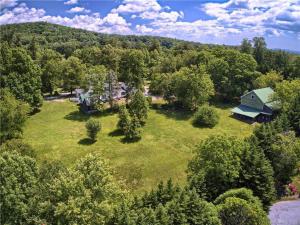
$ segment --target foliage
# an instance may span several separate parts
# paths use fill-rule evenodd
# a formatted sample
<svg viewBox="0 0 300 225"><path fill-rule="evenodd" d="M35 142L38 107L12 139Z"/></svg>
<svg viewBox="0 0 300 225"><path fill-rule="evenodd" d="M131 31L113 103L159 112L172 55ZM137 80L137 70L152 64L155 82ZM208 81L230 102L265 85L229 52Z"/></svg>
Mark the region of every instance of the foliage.
<svg viewBox="0 0 300 225"><path fill-rule="evenodd" d="M170 179L166 185L160 183L157 188L152 190L150 193L146 193L141 197L137 197L131 202L124 202L116 209L113 217L109 224L142 224L140 225L149 224L189 224L193 225L216 224L216 225L220 224L216 209L213 204L207 202L199 198L195 192L187 190L181 190L178 186L174 186Z"/></svg>
<svg viewBox="0 0 300 225"><path fill-rule="evenodd" d="M94 141L96 141L98 132L101 130L101 125L99 121L95 119L92 118L90 119L86 122L87 135Z"/></svg>
<svg viewBox="0 0 300 225"><path fill-rule="evenodd" d="M130 115L126 107L126 105L121 105L119 108L119 120L117 126L117 128L121 130L124 134L125 132L125 131L130 124Z"/></svg>
<svg viewBox="0 0 300 225"><path fill-rule="evenodd" d="M63 60L63 56L57 52L53 50L47 49L45 49L41 54L40 58L38 59L40 66L42 70L41 80L42 82L42 89L43 93L48 92L52 95L53 91L62 85L62 80Z"/></svg>
<svg viewBox="0 0 300 225"><path fill-rule="evenodd" d="M276 183L276 187L279 195L283 194L282 193L283 186L291 182L291 179L294 174L297 167L297 164L299 160L298 155L300 151L300 141L296 139L294 135L295 134L291 133L286 135L277 135L274 143L272 143L271 148L272 151L269 157L274 170L274 176Z"/></svg>
<svg viewBox="0 0 300 225"><path fill-rule="evenodd" d="M35 196L37 192L38 174L37 168L35 160L27 156L22 156L15 151L5 151L0 153L0 202L1 212L0 210L1 223L6 224L28 224L30 219L32 215L32 211L35 207Z"/></svg>
<svg viewBox="0 0 300 225"><path fill-rule="evenodd" d="M141 90L137 90L131 97L130 99L129 106L129 111L131 115L132 116L136 116L138 120L138 121L141 125L145 123L148 115L147 115L149 108L149 104L146 98Z"/></svg>
<svg viewBox="0 0 300 225"><path fill-rule="evenodd" d="M275 90L275 94L274 99L279 101L280 104L283 111L287 111L290 107L296 97L299 92L300 94L300 80L296 80L298 79L294 80L285 80L282 82L277 84Z"/></svg>
<svg viewBox="0 0 300 225"><path fill-rule="evenodd" d="M210 97L214 95L214 87L213 83L203 67L190 69L188 68L183 68L174 74L173 78L174 80L174 89L175 95L182 104L188 109L194 110L200 105L204 104L208 101Z"/></svg>
<svg viewBox="0 0 300 225"><path fill-rule="evenodd" d="M101 99L100 99L103 94L104 94L105 90L105 80L107 72L106 68L105 67L101 65L96 65L98 66L93 66L89 68L86 76L85 77L85 89L88 90L92 87L92 91L90 95L92 104L96 105L100 103Z"/></svg>
<svg viewBox="0 0 300 225"><path fill-rule="evenodd" d="M197 126L201 126L213 128L219 121L219 116L215 108L210 106L204 106L206 105L202 106L201 106L195 114L194 117L193 124Z"/></svg>
<svg viewBox="0 0 300 225"><path fill-rule="evenodd" d="M139 140L141 137L141 125L138 117L135 114L131 116L130 123L125 127L124 134L126 139L131 140Z"/></svg>
<svg viewBox="0 0 300 225"><path fill-rule="evenodd" d="M245 38L244 38L242 42L240 47L240 51L243 53L250 54L252 53L252 46L251 41Z"/></svg>
<svg viewBox="0 0 300 225"><path fill-rule="evenodd" d="M1 75L0 82L1 88L8 88L13 95L18 99L29 103L31 107L36 108L40 107L42 105L41 86L41 77L40 79L41 72L40 68L36 65L28 54L25 49L21 48L10 48L5 42L1 47L0 63L1 67Z"/></svg>
<svg viewBox="0 0 300 225"><path fill-rule="evenodd" d="M56 176L55 182L48 181L46 184L49 188L47 192L43 193L38 209L40 214L46 219L46 223L55 224L106 224L106 222L110 217L116 204L121 200L122 193L114 180L106 163L101 156L89 154L77 162L74 169L60 170Z"/></svg>
<svg viewBox="0 0 300 225"><path fill-rule="evenodd" d="M300 91L295 98L293 102L291 104L289 108L288 115L288 116L290 123L297 134L299 137L300 133Z"/></svg>
<svg viewBox="0 0 300 225"><path fill-rule="evenodd" d="M272 203L275 198L275 194L274 175L273 169L269 160L267 159L262 150L258 145L258 141L254 137L250 137L245 142L245 147L242 153L241 160L241 168L239 180L239 187L245 187L250 189L254 192L252 193L259 198L263 204L264 209L267 211L269 207Z"/></svg>
<svg viewBox="0 0 300 225"><path fill-rule="evenodd" d="M243 143L235 138L218 135L210 137L201 143L198 148L196 154L189 163L188 170L188 180L191 188L195 188L199 195L202 196L210 201L215 199L220 194L232 188L236 187L239 178L241 166L241 156L243 147Z"/></svg>
<svg viewBox="0 0 300 225"><path fill-rule="evenodd" d="M72 92L75 88L79 87L82 83L84 75L86 68L85 64L82 63L81 60L76 57L72 56L71 56L64 62L63 71L64 76L63 77L63 85L65 89L70 91Z"/></svg>
<svg viewBox="0 0 300 225"><path fill-rule="evenodd" d="M249 202L243 199L242 199L235 197L229 197L225 199L224 203L219 204L217 207L219 212L219 216L223 225L238 225L242 224L247 225L255 225L253 224L262 225L269 225L270 223L269 219L268 219L267 215L260 206Z"/></svg>
<svg viewBox="0 0 300 225"><path fill-rule="evenodd" d="M264 72L262 73L267 72L266 69L265 60L267 48L266 46L267 46L265 41L263 37L254 37L253 40L253 49L254 47L253 54L255 59L259 67L259 71Z"/></svg>
<svg viewBox="0 0 300 225"><path fill-rule="evenodd" d="M0 89L1 96L0 99L0 129L1 127L0 134L0 144L1 144L7 140L20 137L22 133L24 124L26 120L27 116L28 110L29 109L27 105L20 101L15 99L15 97L6 89Z"/></svg>
<svg viewBox="0 0 300 225"><path fill-rule="evenodd" d="M121 57L120 64L120 73L123 80L132 88L140 89L143 85L143 78L145 77L145 73L144 54L139 50L126 50Z"/></svg>
<svg viewBox="0 0 300 225"><path fill-rule="evenodd" d="M287 126L282 122L284 117L279 117L278 119L270 123L264 124L254 130L254 134L258 141L258 145L260 146L268 160L269 160L273 168L276 187L277 192L278 196L283 194L283 186L289 183L296 167L297 158L299 151L299 141L295 137L294 133L287 130L286 128Z"/></svg>
<svg viewBox="0 0 300 225"><path fill-rule="evenodd" d="M275 71L271 71L263 75L262 75L255 80L254 83L254 87L257 88L261 88L270 87L274 89L275 88L277 83L280 83L283 79L284 78L280 74Z"/></svg>
<svg viewBox="0 0 300 225"><path fill-rule="evenodd" d="M253 89L253 81L261 74L256 71L257 64L251 55L242 53L238 51L234 50L220 50L221 57L215 58L209 62L208 67L208 71L211 75L213 81L217 92L226 99L231 100L244 94L245 91Z"/></svg>
<svg viewBox="0 0 300 225"><path fill-rule="evenodd" d="M34 150L31 145L30 145L26 143L21 139L10 139L12 140L8 140L1 145L0 148L0 152L4 152L7 151L11 152L13 151L17 152L21 155L26 156L30 156L28 157L35 158L36 156L36 154Z"/></svg>
<svg viewBox="0 0 300 225"><path fill-rule="evenodd" d="M114 106L114 98L118 91L119 87L119 85L117 75L113 70L110 70L107 74L106 78L106 82L108 86L108 100L111 108L115 107Z"/></svg>

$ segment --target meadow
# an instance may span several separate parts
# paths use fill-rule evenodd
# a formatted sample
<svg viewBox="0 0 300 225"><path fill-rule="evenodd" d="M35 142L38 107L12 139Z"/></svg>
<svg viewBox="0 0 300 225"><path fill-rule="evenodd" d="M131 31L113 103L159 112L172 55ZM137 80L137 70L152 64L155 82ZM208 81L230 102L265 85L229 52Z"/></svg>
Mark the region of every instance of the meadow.
<svg viewBox="0 0 300 225"><path fill-rule="evenodd" d="M102 113L92 116L99 120L102 125L102 129L98 136L98 141L93 143L87 138L85 124L89 117L79 111L77 105L67 100L62 102L50 101L52 102L45 101L41 111L30 117L26 123L24 134L24 140L35 148L37 155L37 160L41 164L46 160L60 160L67 166L72 166L76 160L89 153L98 153L102 154L104 158L108 159L110 165L114 170L117 177L124 180L129 189L136 193L148 190L157 185L160 180L166 180L171 177L175 182L181 185L186 182L186 171L188 162L191 158L196 147L199 143L210 135L223 134L233 135L242 138L250 135L253 129L253 126L230 117L230 108L233 106L216 106L220 117L220 121L218 125L212 129L208 128L197 128L192 125L192 119L191 114L185 112L163 109L150 109L147 122L143 129L142 138L140 141L132 143L125 142L122 135L116 130L116 126L119 116L115 113Z"/></svg>

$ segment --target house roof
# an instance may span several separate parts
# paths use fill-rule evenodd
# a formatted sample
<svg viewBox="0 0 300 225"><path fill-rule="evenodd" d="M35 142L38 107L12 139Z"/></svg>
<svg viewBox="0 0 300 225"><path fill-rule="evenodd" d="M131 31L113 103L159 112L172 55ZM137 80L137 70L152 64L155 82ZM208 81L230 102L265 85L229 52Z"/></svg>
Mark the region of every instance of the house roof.
<svg viewBox="0 0 300 225"><path fill-rule="evenodd" d="M265 104L272 101L271 97L274 93L273 89L269 87L264 88L258 89L253 90L253 91L262 102L263 103Z"/></svg>
<svg viewBox="0 0 300 225"><path fill-rule="evenodd" d="M243 105L239 105L239 106L232 109L231 112L238 114L239 114L253 118L254 118L261 113L261 111L257 109L253 108Z"/></svg>

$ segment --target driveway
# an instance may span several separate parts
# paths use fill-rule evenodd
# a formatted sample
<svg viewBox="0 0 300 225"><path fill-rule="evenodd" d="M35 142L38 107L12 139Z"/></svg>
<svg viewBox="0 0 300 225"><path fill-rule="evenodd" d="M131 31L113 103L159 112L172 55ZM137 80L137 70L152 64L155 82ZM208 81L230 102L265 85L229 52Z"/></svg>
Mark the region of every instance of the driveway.
<svg viewBox="0 0 300 225"><path fill-rule="evenodd" d="M293 201L283 201L275 203L271 208L269 213L269 217L272 225L300 225L300 200L295 200Z"/></svg>

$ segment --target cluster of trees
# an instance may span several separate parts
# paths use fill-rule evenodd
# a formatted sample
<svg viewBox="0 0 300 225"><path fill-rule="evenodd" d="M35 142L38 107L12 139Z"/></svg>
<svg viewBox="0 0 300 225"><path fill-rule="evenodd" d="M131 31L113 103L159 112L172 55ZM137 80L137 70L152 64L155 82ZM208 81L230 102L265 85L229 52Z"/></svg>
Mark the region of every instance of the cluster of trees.
<svg viewBox="0 0 300 225"><path fill-rule="evenodd" d="M137 90L130 96L129 103L124 105L121 105L119 109L119 120L117 126L118 129L124 134L126 139L129 140L139 140L141 137L141 128L145 125L148 114L149 103L147 99L141 90Z"/></svg>
<svg viewBox="0 0 300 225"><path fill-rule="evenodd" d="M233 225L243 224L247 225L258 224L269 224L266 213L259 198L255 197L251 190L245 188L229 190L210 202L206 200L197 193L196 189L188 186L184 188L174 185L170 179L165 186L161 181L157 188L140 196L133 197L125 191L119 183L115 180L107 163L100 155L88 155L75 163L74 167L68 169L58 161L44 162L38 166L35 159L34 149L20 140L14 139L7 142L0 147L0 183L1 222L8 224L100 224L115 225L124 224L131 225L176 224L205 225L209 224L214 225L218 224Z"/></svg>

